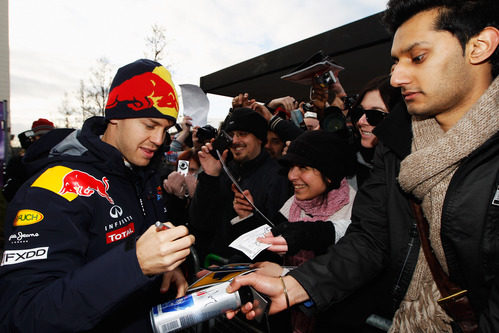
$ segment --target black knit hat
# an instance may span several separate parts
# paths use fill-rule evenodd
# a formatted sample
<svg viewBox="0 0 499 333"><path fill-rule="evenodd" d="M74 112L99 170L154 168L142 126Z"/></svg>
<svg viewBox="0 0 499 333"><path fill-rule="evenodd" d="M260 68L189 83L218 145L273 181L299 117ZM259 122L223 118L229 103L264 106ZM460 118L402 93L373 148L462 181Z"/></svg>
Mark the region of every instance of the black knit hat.
<svg viewBox="0 0 499 333"><path fill-rule="evenodd" d="M159 63L146 59L140 59L119 69L112 82L106 107L105 114L105 119L141 118L145 117L150 118L164 118L176 121L179 109L179 104L175 88L168 70Z"/></svg>
<svg viewBox="0 0 499 333"><path fill-rule="evenodd" d="M268 124L264 117L255 111L251 109L247 108L237 108L233 110L232 114L226 121L225 130L228 132L232 131L237 130L245 131L253 134L265 144L267 139Z"/></svg>
<svg viewBox="0 0 499 333"><path fill-rule="evenodd" d="M348 144L348 140L342 134L318 130L316 131L306 131L295 139L291 143L286 154L281 158L280 162L287 167L295 166L309 166L318 170L331 181L331 189L339 188L342 179L354 173L355 163L355 154L353 148Z"/></svg>

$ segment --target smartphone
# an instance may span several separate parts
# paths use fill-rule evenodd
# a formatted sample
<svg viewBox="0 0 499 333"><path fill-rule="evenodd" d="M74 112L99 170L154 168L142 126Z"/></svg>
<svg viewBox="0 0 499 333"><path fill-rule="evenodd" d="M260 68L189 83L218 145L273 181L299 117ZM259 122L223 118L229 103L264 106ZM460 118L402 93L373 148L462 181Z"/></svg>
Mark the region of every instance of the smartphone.
<svg viewBox="0 0 499 333"><path fill-rule="evenodd" d="M177 172L185 176L188 174L189 168L189 161L185 160L178 160Z"/></svg>

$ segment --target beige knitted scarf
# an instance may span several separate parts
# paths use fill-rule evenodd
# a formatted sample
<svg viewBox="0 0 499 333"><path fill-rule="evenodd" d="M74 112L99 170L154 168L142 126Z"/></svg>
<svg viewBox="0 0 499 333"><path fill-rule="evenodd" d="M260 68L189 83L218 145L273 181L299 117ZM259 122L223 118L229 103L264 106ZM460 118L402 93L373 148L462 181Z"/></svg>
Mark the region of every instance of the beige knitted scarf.
<svg viewBox="0 0 499 333"><path fill-rule="evenodd" d="M430 226L430 241L438 260L447 273L447 265L440 237L441 217L444 198L451 179L463 159L479 147L499 130L498 104L499 78L496 78L487 90L464 116L449 130L445 133L434 118L419 119L413 116L412 123L413 137L411 153L401 163L398 181L404 191L413 193L418 199L422 200L422 208ZM389 332L453 332L449 324L451 320L435 300L440 299L440 293L434 281L423 253L420 251L414 274L405 297L395 315L392 326Z"/></svg>

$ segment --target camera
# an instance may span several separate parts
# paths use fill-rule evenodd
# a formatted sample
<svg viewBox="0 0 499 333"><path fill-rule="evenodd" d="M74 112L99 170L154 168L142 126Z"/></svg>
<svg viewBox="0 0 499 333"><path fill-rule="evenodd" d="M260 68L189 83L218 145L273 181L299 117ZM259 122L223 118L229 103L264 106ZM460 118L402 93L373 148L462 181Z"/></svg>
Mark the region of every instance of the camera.
<svg viewBox="0 0 499 333"><path fill-rule="evenodd" d="M335 106L328 106L324 111L323 117L321 123L321 129L330 132L336 132L345 128L346 128L346 119L341 109Z"/></svg>
<svg viewBox="0 0 499 333"><path fill-rule="evenodd" d="M358 94L353 94L355 95L348 95L342 98L344 105L344 109L347 110L351 110L353 106L356 103L359 96Z"/></svg>
<svg viewBox="0 0 499 333"><path fill-rule="evenodd" d="M333 71L330 70L314 77L315 82L324 88L329 86L333 84L337 81L334 75Z"/></svg>
<svg viewBox="0 0 499 333"><path fill-rule="evenodd" d="M189 161L185 160L178 160L177 172L185 176L187 176L189 169Z"/></svg>
<svg viewBox="0 0 499 333"><path fill-rule="evenodd" d="M33 131L31 130L27 130L18 134L18 138L20 142L22 148L27 149L35 140L35 135Z"/></svg>
<svg viewBox="0 0 499 333"><path fill-rule="evenodd" d="M217 131L213 126L209 125L205 125L205 126L198 128L197 133L198 134L196 134L200 142L204 143L211 140L212 138L216 137L217 133Z"/></svg>
<svg viewBox="0 0 499 333"><path fill-rule="evenodd" d="M222 130L221 130L217 137L215 139L212 143L213 150L210 151L211 155L218 159L218 157L216 151L218 150L221 154L232 145L232 138L226 131Z"/></svg>

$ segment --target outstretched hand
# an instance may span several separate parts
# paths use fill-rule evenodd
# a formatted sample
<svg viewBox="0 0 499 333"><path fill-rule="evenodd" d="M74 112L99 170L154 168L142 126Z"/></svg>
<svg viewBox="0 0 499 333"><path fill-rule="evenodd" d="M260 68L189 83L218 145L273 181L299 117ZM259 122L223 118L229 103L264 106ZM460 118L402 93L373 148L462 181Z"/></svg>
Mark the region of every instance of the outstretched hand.
<svg viewBox="0 0 499 333"><path fill-rule="evenodd" d="M279 312L285 310L287 306L285 297L283 292L283 288L280 279L275 277L271 277L254 273L236 277L232 281L227 288L227 292L231 293L236 291L243 286L250 286L259 292L270 297L271 301L269 310L269 314L274 314ZM256 314L253 308L253 304L249 302L241 306L241 311L245 314L247 319L251 320L255 318ZM238 311L228 311L226 314L228 319L232 319Z"/></svg>
<svg viewBox="0 0 499 333"><path fill-rule="evenodd" d="M257 241L267 244L271 244L272 245L266 249L273 252L274 252L278 254L283 255L287 253L288 251L288 246L287 242L285 238L281 236L275 236L270 232L264 235L266 237L257 238Z"/></svg>

